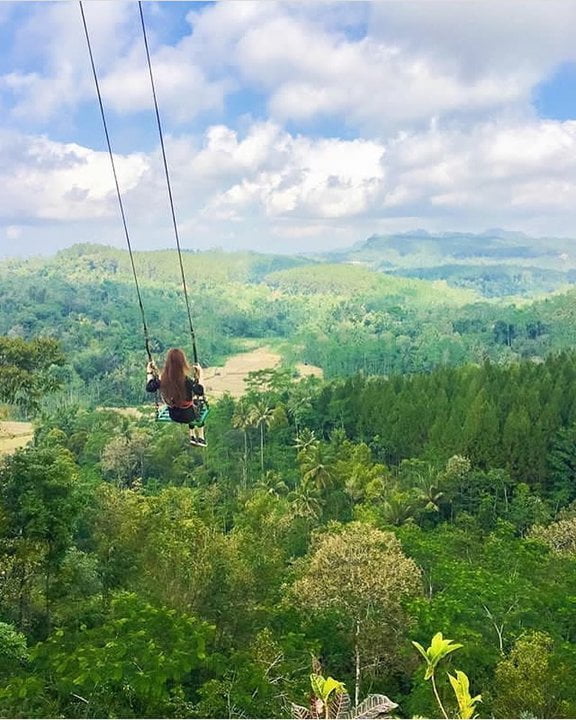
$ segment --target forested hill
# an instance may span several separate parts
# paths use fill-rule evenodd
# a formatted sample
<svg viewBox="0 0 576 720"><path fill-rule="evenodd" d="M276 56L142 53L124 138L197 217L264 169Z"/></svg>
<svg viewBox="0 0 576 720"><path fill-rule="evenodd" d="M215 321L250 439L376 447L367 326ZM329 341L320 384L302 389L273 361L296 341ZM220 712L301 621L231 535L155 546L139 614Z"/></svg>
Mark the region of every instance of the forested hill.
<svg viewBox="0 0 576 720"><path fill-rule="evenodd" d="M327 377L345 376L358 372L381 374L428 371L437 366L482 362L487 358L506 362L524 358L539 359L575 344L573 291L531 303L485 302L471 290L451 288L442 281L431 282L391 276L359 265L333 264L292 257L215 251L183 254L202 363L210 367L249 345L274 345L289 364L302 361L322 367ZM144 358L141 324L127 252L103 246L79 245L50 258L6 262L0 269L0 335L23 338L50 337L60 340L69 362L59 373L70 391L105 404L134 404L142 401L141 375ZM155 355L174 345L186 346L189 341L177 257L173 250L134 254Z"/></svg>

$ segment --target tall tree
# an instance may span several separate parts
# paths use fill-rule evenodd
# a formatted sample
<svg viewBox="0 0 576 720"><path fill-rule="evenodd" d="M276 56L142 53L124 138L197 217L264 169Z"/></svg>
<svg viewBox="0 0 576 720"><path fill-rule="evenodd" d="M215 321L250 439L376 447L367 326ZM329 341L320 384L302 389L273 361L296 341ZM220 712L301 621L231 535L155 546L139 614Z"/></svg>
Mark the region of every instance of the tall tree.
<svg viewBox="0 0 576 720"><path fill-rule="evenodd" d="M358 706L364 659L369 650L378 660L393 655L406 622L402 601L419 594L420 587L420 573L414 562L403 554L400 544L394 535L360 523L351 523L334 532L319 534L304 564L301 575L292 586L292 595L296 603L307 611L335 611L343 620L353 647L355 674L355 704Z"/></svg>
<svg viewBox="0 0 576 720"><path fill-rule="evenodd" d="M249 416L253 425L259 429L260 433L260 450L261 472L264 473L264 436L265 428L269 426L273 416L274 409L269 406L264 399L258 399L250 407L249 412Z"/></svg>
<svg viewBox="0 0 576 720"><path fill-rule="evenodd" d="M77 469L69 451L60 447L47 448L29 448L17 452L0 467L0 510L6 549L11 563L13 576L18 588L18 624L22 626L28 619L29 582L34 571L34 565L41 568L44 575L44 595L46 616L49 616L50 586L51 579L72 541L72 536L81 510L82 498Z"/></svg>

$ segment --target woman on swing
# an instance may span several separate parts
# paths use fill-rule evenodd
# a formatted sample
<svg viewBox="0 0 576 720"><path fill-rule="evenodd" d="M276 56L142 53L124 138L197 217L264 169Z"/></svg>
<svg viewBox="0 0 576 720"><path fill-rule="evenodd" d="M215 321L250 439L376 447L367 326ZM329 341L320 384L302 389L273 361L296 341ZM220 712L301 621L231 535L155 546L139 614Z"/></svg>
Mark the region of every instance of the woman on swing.
<svg viewBox="0 0 576 720"><path fill-rule="evenodd" d="M204 436L204 423L201 419L202 411L206 404L203 387L201 383L201 368L199 364L193 364L191 368L183 351L174 347L167 354L164 367L160 375L153 361L148 362L146 392L153 392L160 391L162 398L168 407L170 418L174 422L188 424L190 432L190 444L194 446L206 447L207 443Z"/></svg>

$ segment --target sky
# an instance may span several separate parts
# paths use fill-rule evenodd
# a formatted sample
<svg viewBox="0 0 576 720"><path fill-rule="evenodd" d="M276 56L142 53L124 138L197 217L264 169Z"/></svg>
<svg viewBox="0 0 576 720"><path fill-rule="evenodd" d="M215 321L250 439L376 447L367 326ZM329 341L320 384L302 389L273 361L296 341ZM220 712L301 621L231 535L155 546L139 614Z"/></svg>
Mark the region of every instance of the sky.
<svg viewBox="0 0 576 720"><path fill-rule="evenodd" d="M286 253L346 247L373 235L411 230L481 232L494 226L538 236L576 236L576 0L418 0L330 1L224 0L220 2L143 2L144 11L181 241L185 248L249 249ZM122 247L125 242L78 2L0 2L0 257L48 254L78 242L98 242ZM137 2L88 0L84 3L132 245L138 249L174 247L174 237Z"/></svg>

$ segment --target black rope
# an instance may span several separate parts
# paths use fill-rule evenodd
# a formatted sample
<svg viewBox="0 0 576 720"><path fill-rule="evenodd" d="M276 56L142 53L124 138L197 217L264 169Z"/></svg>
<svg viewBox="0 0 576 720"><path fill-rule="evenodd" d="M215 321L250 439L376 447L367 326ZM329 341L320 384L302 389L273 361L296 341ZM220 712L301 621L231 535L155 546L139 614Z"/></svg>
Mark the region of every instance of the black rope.
<svg viewBox="0 0 576 720"><path fill-rule="evenodd" d="M93 75L95 83L106 140L115 183L117 197L119 206L134 279L141 316L144 334L146 350L149 362L153 360L150 348L150 341L141 294L136 271L132 249L118 179L108 129L99 83L95 66L89 34L83 7L82 0L79 1L83 25L87 43Z"/></svg>
<svg viewBox="0 0 576 720"><path fill-rule="evenodd" d="M193 357L196 364L198 363L198 357L195 333L193 326L182 256L180 241L176 219L171 185L160 117L154 81L151 61L143 12L141 0L138 2L145 48L155 110L167 185L173 225L177 248L183 289L185 300L192 343Z"/></svg>

